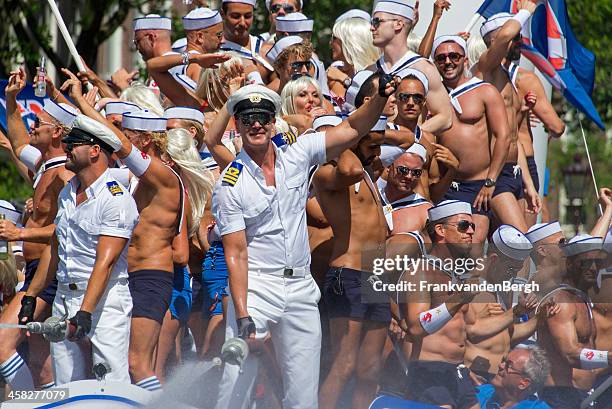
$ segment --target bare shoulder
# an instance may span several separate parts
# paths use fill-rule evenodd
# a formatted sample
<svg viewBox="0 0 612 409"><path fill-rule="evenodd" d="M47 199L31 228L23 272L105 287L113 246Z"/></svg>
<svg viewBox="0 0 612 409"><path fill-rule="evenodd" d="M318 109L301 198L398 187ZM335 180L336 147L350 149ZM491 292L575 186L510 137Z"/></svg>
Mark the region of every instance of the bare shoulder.
<svg viewBox="0 0 612 409"><path fill-rule="evenodd" d="M272 49L273 45L272 43L267 43L267 42L263 44L262 44L261 48L260 46L259 54L265 57L266 54Z"/></svg>

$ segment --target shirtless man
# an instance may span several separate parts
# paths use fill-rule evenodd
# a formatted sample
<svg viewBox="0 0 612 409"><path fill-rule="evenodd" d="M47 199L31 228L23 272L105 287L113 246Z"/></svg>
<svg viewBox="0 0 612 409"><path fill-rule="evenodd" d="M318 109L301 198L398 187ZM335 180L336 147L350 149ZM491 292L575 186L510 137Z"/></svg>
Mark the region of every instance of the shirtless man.
<svg viewBox="0 0 612 409"><path fill-rule="evenodd" d="M494 181L498 178L506 158L510 144L510 135L507 118L501 95L493 86L476 78L469 78L467 74L466 41L458 36L440 36L434 41L433 58L445 86L449 90L453 113L453 126L439 135L439 142L450 149L459 159L460 165L451 189L446 193L445 198L465 201L472 204L472 217L476 225L474 243L480 244L474 250L482 254L481 245L487 236L489 225L488 211L490 207L490 202L494 189ZM490 148L492 140L496 140L492 154Z"/></svg>
<svg viewBox="0 0 612 409"><path fill-rule="evenodd" d="M372 24L373 44L383 50L383 54L379 60L367 69L374 71L380 70L386 73L395 75L400 69L409 67L419 70L425 74L429 83L429 91L427 95L427 107L431 116L421 126L422 130L436 134L450 128L452 124L452 115L447 93L440 80L439 75L428 60L410 51L407 45L407 39L415 23L415 0L409 0L404 3L383 0L376 3L372 15Z"/></svg>
<svg viewBox="0 0 612 409"><path fill-rule="evenodd" d="M498 178L488 182L489 190L493 190L492 194L487 191L495 214L503 223L513 225L525 233L528 228L518 201L526 194L530 211L539 212L539 198L529 175L526 160L521 145L517 143L518 125L517 116L523 106L513 82L513 73L508 71L512 60L516 59L520 42L520 30L535 10L536 4L528 0L518 0L517 5L519 11L514 17L507 13L501 13L491 16L481 27L481 34L487 46L487 50L483 53L474 69L478 76L494 86L502 95L510 130L510 145L504 166ZM521 168L526 170L520 174L525 185L525 191L518 176L518 172Z"/></svg>
<svg viewBox="0 0 612 409"><path fill-rule="evenodd" d="M606 256L602 249L602 238L588 235L580 235L571 239L562 249L565 254L567 266L564 283L555 290L547 294L544 298L552 297L560 307L560 312L553 316L538 320L538 343L546 350L551 362L551 374L539 396L554 409L578 408L587 395L587 391L592 387L596 373L593 369L609 368L612 361L612 351L595 349L596 330L588 292L595 284L598 270L605 265Z"/></svg>
<svg viewBox="0 0 612 409"><path fill-rule="evenodd" d="M403 303L400 305L407 328L407 337L412 343L408 368L410 374L406 382L405 394L407 399L432 404L451 409L475 409L479 407L475 389L469 377L469 370L462 366L466 349L467 327L474 323L474 316L468 305L476 293L464 292L434 291L427 288L419 291L420 283L447 285L458 281L455 272L444 270L440 260L446 264L450 260L464 259L469 256L474 230L470 203L455 201L444 201L429 210L428 232L434 244L427 263L403 276L404 281L415 284L417 291L405 291Z"/></svg>
<svg viewBox="0 0 612 409"><path fill-rule="evenodd" d="M319 408L335 408L344 387L355 371L357 382L352 402L352 408L368 408L376 393L378 377L382 363L382 353L390 320L390 308L388 303L363 303L361 298L362 284L372 273L374 258L384 258L387 227L383 213L379 193L365 167L370 166L379 154L386 126L386 117L381 117L375 126L353 149L344 151L339 158L321 166L314 176L313 182L324 213L332 228L334 235L334 247L327 276L324 297L330 319L331 343L334 353L334 362L319 394Z"/></svg>
<svg viewBox="0 0 612 409"><path fill-rule="evenodd" d="M26 84L25 70L12 73L5 91L8 129L7 135L14 153L35 174L34 181L33 212L26 222L25 228L18 228L9 221L0 221L0 238L11 241L23 241L23 251L26 262L25 283L20 291L3 310L0 316L0 324L15 324L34 320L42 321L50 315L51 309L57 286L56 280L37 297L26 297L25 294L38 268L42 271L48 268L44 263L38 266L44 251L49 251L49 241L54 231L54 221L57 211L57 200L59 193L74 174L65 169L66 156L62 148L61 139L67 134L67 130L76 117L77 111L65 104L58 105L49 99L45 104L45 109L38 114L34 126L28 136L16 98ZM50 365L42 365L49 357L49 344L38 336L29 337L30 351L30 363L34 372L31 373L16 349L25 338L25 332L17 329L0 329L0 374L14 390L33 390L35 385L39 387L47 387L54 386Z"/></svg>
<svg viewBox="0 0 612 409"><path fill-rule="evenodd" d="M184 28L187 41L186 53L193 54L214 53L219 49L223 36L223 21L219 12L208 8L200 7L193 10L182 18ZM197 64L183 65L183 73L193 81L194 88L192 90L196 89L199 80L202 67Z"/></svg>
<svg viewBox="0 0 612 409"><path fill-rule="evenodd" d="M276 18L280 16L284 16L291 13L301 11L302 7L302 0L267 0L264 2L269 13L268 20L270 24L270 28L268 32L262 33L259 36L265 41L273 44L276 40L275 36L276 32Z"/></svg>

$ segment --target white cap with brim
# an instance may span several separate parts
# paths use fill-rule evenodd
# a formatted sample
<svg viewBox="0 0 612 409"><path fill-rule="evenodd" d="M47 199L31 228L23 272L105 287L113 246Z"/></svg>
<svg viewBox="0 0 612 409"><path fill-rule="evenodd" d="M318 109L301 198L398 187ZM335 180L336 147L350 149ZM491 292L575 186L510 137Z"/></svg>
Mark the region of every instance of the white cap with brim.
<svg viewBox="0 0 612 409"><path fill-rule="evenodd" d="M433 44L431 56L433 57L438 47L443 43L452 42L457 44L463 49L464 55L467 55L467 44L465 40L461 36L455 35L442 35L435 39Z"/></svg>
<svg viewBox="0 0 612 409"><path fill-rule="evenodd" d="M349 10L337 17L334 24L336 24L340 22L341 21L352 18L359 18L367 21L370 22L371 18L370 14L367 12L363 10L359 9L353 9Z"/></svg>
<svg viewBox="0 0 612 409"><path fill-rule="evenodd" d="M323 115L314 119L313 123L312 128L316 130L321 127L324 126L330 126L334 127L340 124L343 120L343 118L339 116L333 115Z"/></svg>
<svg viewBox="0 0 612 409"><path fill-rule="evenodd" d="M63 125L69 128L73 126L73 123L79 113L75 108L67 104L63 103L56 103L50 99L45 99L43 109L47 113Z"/></svg>
<svg viewBox="0 0 612 409"><path fill-rule="evenodd" d="M480 33L483 38L488 34L500 28L509 20L513 17L513 14L505 12L501 12L493 15L488 18L482 25L480 29Z"/></svg>
<svg viewBox="0 0 612 409"><path fill-rule="evenodd" d="M413 76L417 78L423 85L425 90L425 94L429 93L428 92L428 80L425 74L421 71L415 69L409 68L404 68L400 70L395 74L398 76L402 79L406 78L408 76Z"/></svg>
<svg viewBox="0 0 612 409"><path fill-rule="evenodd" d="M268 88L264 86L256 84L251 84L241 88L230 96L227 102L227 106L228 112L232 115L241 112L242 109L267 111L277 113L281 111L281 100L279 95ZM239 104L245 100L245 105Z"/></svg>
<svg viewBox="0 0 612 409"><path fill-rule="evenodd" d="M218 11L209 9L209 8L200 7L193 10L183 17L182 20L184 28L187 31L205 29L212 26L216 24L222 23L222 17Z"/></svg>
<svg viewBox="0 0 612 409"><path fill-rule="evenodd" d="M531 241L529 242L535 243L557 233L561 233L562 231L560 224L558 221L547 223L538 223L529 228L525 236Z"/></svg>
<svg viewBox="0 0 612 409"><path fill-rule="evenodd" d="M197 109L189 107L173 107L165 109L163 117L167 119L182 119L195 121L201 124L205 123L204 122L204 114Z"/></svg>
<svg viewBox="0 0 612 409"><path fill-rule="evenodd" d="M276 19L276 30L279 32L297 33L300 32L313 32L314 21L310 19L303 14L298 12L294 12L296 13L291 13L284 16L278 16Z"/></svg>
<svg viewBox="0 0 612 409"><path fill-rule="evenodd" d="M465 202L457 200L446 200L441 202L436 206L428 209L428 217L430 222L435 222L442 219L456 215L461 214L467 214L471 215L472 213L471 207L470 203Z"/></svg>
<svg viewBox="0 0 612 409"><path fill-rule="evenodd" d="M579 234L568 241L562 248L563 251L567 257L571 257L579 255L587 252L594 251L603 250L603 237L594 237L588 234Z"/></svg>
<svg viewBox="0 0 612 409"><path fill-rule="evenodd" d="M415 16L415 12L416 0L406 0L401 2L399 1L381 0L376 3L373 10L372 15L378 12L382 12L397 15L403 17L410 20L414 20Z"/></svg>
<svg viewBox="0 0 612 409"><path fill-rule="evenodd" d="M427 162L427 151L425 147L422 144L415 142L406 150L406 153L409 153L417 155L422 159L424 163Z"/></svg>
<svg viewBox="0 0 612 409"><path fill-rule="evenodd" d="M18 211L16 209L10 202L4 200L0 200L0 214L4 215L6 220L10 221L16 225L20 223L22 218L22 214Z"/></svg>
<svg viewBox="0 0 612 409"><path fill-rule="evenodd" d="M372 126L371 132L383 132L386 130L387 126L387 117L385 116L380 116L378 120L373 127Z"/></svg>
<svg viewBox="0 0 612 409"><path fill-rule="evenodd" d="M492 236L492 240L498 250L505 256L515 260L522 261L526 260L528 258L533 247L528 238L519 230L513 226L509 225L503 225L494 231Z"/></svg>
<svg viewBox="0 0 612 409"><path fill-rule="evenodd" d="M83 141L100 145L105 150L111 152L115 152L121 149L122 145L121 139L110 129L105 125L93 119L79 113L69 134L62 139L62 142L66 143Z"/></svg>
<svg viewBox="0 0 612 409"><path fill-rule="evenodd" d="M143 30L166 30L171 31L172 27L171 20L170 18L165 17L155 14L150 14L143 17L135 18L133 21L133 25L134 31Z"/></svg>
<svg viewBox="0 0 612 409"><path fill-rule="evenodd" d="M271 0L265 0L265 5L268 11L270 11L271 4ZM303 0L301 0L299 1L300 7L301 10L303 7Z"/></svg>
<svg viewBox="0 0 612 409"><path fill-rule="evenodd" d="M349 111L356 109L355 105L357 96L364 82L374 74L374 72L369 70L363 70L358 72L353 76L351 84L347 90L345 94L345 105L347 105Z"/></svg>
<svg viewBox="0 0 612 409"><path fill-rule="evenodd" d="M184 37L173 42L171 46L172 50L172 51L176 52L181 53L186 51L187 43L187 39Z"/></svg>
<svg viewBox="0 0 612 409"><path fill-rule="evenodd" d="M166 131L166 126L167 120L158 116L147 110L141 110L124 114L122 120L122 128L138 131L161 132Z"/></svg>
<svg viewBox="0 0 612 409"><path fill-rule="evenodd" d="M256 0L223 0L222 2L223 4L230 3L241 3L245 4L250 5L253 7L257 6L256 5Z"/></svg>
<svg viewBox="0 0 612 409"><path fill-rule="evenodd" d="M104 107L105 113L107 116L113 114L118 115L122 115L129 112L140 111L142 108L137 105L133 103L122 101L112 101L107 103Z"/></svg>
<svg viewBox="0 0 612 409"><path fill-rule="evenodd" d="M286 36L275 42L274 46L270 49L266 55L266 57L270 63L274 63L274 62L280 53L287 48L293 45L302 43L303 39L298 36Z"/></svg>

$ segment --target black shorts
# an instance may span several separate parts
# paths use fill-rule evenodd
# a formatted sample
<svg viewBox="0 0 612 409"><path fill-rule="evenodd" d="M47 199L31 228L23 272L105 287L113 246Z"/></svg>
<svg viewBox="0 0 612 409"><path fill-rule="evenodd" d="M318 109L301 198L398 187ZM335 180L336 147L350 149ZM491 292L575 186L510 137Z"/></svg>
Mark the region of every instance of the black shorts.
<svg viewBox="0 0 612 409"><path fill-rule="evenodd" d="M469 369L458 365L445 362L433 361L410 361L408 364L408 373L406 393L406 398L414 401L436 405L449 405L456 409L464 409L469 408L479 402L476 395L476 390L469 376Z"/></svg>
<svg viewBox="0 0 612 409"><path fill-rule="evenodd" d="M479 370L475 370L470 368L470 371L486 380L487 382L485 383L491 383L491 380L497 375L493 374L492 374L486 371Z"/></svg>
<svg viewBox="0 0 612 409"><path fill-rule="evenodd" d="M25 273L25 280L20 292L26 292L30 285L33 279L40 260L37 259L26 262ZM47 288L46 288L37 296L49 305L52 306L54 301L57 289L57 278L54 278Z"/></svg>
<svg viewBox="0 0 612 409"><path fill-rule="evenodd" d="M368 278L372 276L372 273L360 271L348 268L330 267L327 273L324 291L324 298L329 318L350 318L387 323L391 322L390 304L387 302L372 302L364 303L362 299L362 282L369 283Z"/></svg>
<svg viewBox="0 0 612 409"><path fill-rule="evenodd" d="M139 317L148 318L156 321L161 324L171 302L173 289L174 273L160 270L139 270L129 273L128 282L133 304L132 317L135 318Z"/></svg>
<svg viewBox="0 0 612 409"><path fill-rule="evenodd" d="M481 207L481 210L476 209L473 204L480 191L484 185L485 180L472 180L468 181L454 181L442 200L460 200L469 203L472 207L472 214L487 215L490 214Z"/></svg>
<svg viewBox="0 0 612 409"><path fill-rule="evenodd" d="M524 197L523 188L523 183L520 168L516 168L517 164L515 163L506 163L503 168L497 180L493 196L494 197L502 193L509 192L513 194L518 201ZM515 168L518 170L515 172Z"/></svg>
<svg viewBox="0 0 612 409"><path fill-rule="evenodd" d="M571 387L559 386L545 386L538 394L539 399L545 402L553 409L575 409L580 408L582 401L588 396L587 392L582 390Z"/></svg>
<svg viewBox="0 0 612 409"><path fill-rule="evenodd" d="M596 398L595 402L595 409L612 409L612 385L598 397ZM593 389L596 389L609 378L612 374L604 374L597 377L593 386Z"/></svg>
<svg viewBox="0 0 612 409"><path fill-rule="evenodd" d="M537 192L539 192L540 185L539 184L539 179L537 166L535 160L536 159L532 156L531 156L526 157L526 158L530 175L533 181L534 186Z"/></svg>
<svg viewBox="0 0 612 409"><path fill-rule="evenodd" d="M192 307L191 312L201 312L203 308L204 296L202 284L202 277L201 273L192 274Z"/></svg>

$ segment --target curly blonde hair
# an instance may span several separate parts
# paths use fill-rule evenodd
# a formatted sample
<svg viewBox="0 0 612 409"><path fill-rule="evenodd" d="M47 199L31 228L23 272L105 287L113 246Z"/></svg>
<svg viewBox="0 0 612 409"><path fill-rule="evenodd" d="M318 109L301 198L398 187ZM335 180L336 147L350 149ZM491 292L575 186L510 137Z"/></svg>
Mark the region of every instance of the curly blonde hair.
<svg viewBox="0 0 612 409"><path fill-rule="evenodd" d="M288 47L279 53L276 59L272 64L275 70L279 70L286 65L290 57L296 57L302 60L309 60L312 56L314 52L314 48L310 42L304 41L304 42L292 45Z"/></svg>

